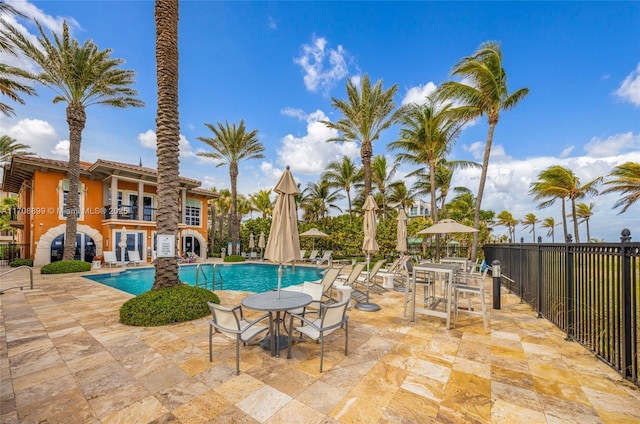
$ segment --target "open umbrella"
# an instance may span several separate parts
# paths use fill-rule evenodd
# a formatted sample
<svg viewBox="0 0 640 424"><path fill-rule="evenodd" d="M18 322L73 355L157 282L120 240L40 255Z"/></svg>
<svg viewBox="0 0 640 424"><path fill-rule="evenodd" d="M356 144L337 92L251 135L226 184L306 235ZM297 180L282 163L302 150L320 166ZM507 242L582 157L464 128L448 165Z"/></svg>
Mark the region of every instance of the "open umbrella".
<svg viewBox="0 0 640 424"><path fill-rule="evenodd" d="M315 248L315 238L326 238L329 236L316 228L313 228L309 230L304 232L299 235L301 237L311 237L312 239L312 250L316 249Z"/></svg>
<svg viewBox="0 0 640 424"><path fill-rule="evenodd" d="M121 250L121 260L123 267L125 263L125 250L127 246L127 235L126 228L124 225L121 230L121 236L120 240L118 244Z"/></svg>
<svg viewBox="0 0 640 424"><path fill-rule="evenodd" d="M363 205L364 217L364 237L362 250L367 256L367 268L369 274L370 272L370 258L371 254L377 252L379 248L376 238L376 210L379 208L370 194ZM355 306L357 309L365 311L375 311L380 310L380 306L369 302L369 283L370 273L367 278L366 302L358 302Z"/></svg>
<svg viewBox="0 0 640 424"><path fill-rule="evenodd" d="M273 190L278 194L274 209L271 228L264 255L265 258L280 265L278 268L278 299L280 295L281 282L283 273L282 263L294 263L300 256L300 250L299 237L297 225L297 209L295 200L295 196L299 192L288 166Z"/></svg>
<svg viewBox="0 0 640 424"><path fill-rule="evenodd" d="M450 219L443 219L437 223L432 226L422 230L416 234L440 234L457 233L461 233L478 232L479 230L459 223L454 220Z"/></svg>
<svg viewBox="0 0 640 424"><path fill-rule="evenodd" d="M251 251L252 255L250 256L253 257L253 251L255 247L254 233L250 233L249 242L248 246Z"/></svg>
<svg viewBox="0 0 640 424"><path fill-rule="evenodd" d="M260 248L262 254L264 251L264 249L266 245L265 242L265 235L263 231L260 234L258 242L258 248ZM262 261L262 258L261 259Z"/></svg>

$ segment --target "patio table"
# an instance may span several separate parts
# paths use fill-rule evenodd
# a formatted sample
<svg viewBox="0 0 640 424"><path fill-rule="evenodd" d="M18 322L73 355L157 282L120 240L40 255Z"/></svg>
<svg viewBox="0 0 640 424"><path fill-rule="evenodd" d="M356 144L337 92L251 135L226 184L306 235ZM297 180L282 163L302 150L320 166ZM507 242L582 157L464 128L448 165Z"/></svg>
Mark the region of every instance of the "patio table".
<svg viewBox="0 0 640 424"><path fill-rule="evenodd" d="M410 280L412 297L411 302L411 322L415 322L415 313L418 312L422 314L444 318L446 319L446 330L450 329L452 295L453 291L454 275L459 269L461 265L455 264L450 264L422 263L414 266L412 278ZM436 296L426 308L416 308L415 302L416 292L416 273L426 273L441 274L446 276L443 292L441 296ZM444 311L438 310L438 305L443 302L445 303Z"/></svg>
<svg viewBox="0 0 640 424"><path fill-rule="evenodd" d="M271 350L272 356L279 356L280 351L288 346L288 338L280 335L280 324L283 320L283 316L285 311L301 308L309 305L312 301L312 297L305 293L295 291L281 290L253 294L246 297L241 302L244 307L259 311L275 312L275 326L272 317L270 323L270 335L269 339L264 341L262 345L265 350ZM271 342L275 339L275 343Z"/></svg>
<svg viewBox="0 0 640 424"><path fill-rule="evenodd" d="M451 257L440 258L440 263L454 264L458 264L462 265L465 272L469 270L469 265L470 261L467 258Z"/></svg>

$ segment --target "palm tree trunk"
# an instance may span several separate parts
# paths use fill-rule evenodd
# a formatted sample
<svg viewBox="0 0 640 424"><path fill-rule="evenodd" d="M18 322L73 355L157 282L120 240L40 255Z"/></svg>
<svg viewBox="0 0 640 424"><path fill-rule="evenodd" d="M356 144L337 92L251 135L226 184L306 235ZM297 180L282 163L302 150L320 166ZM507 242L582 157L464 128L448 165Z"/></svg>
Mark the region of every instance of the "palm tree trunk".
<svg viewBox="0 0 640 424"><path fill-rule="evenodd" d="M579 243L580 241L578 225L576 208L575 199L571 197L572 210L573 226L574 224L575 239L576 243Z"/></svg>
<svg viewBox="0 0 640 424"><path fill-rule="evenodd" d="M158 169L158 212L157 227L159 235L173 235L175 239L175 251L178 252L179 194L179 143L180 133L178 103L178 0L156 0L155 5L156 39L156 62L157 70L158 100L156 124ZM158 257L156 263L154 284L152 289L155 290L179 285L177 257Z"/></svg>
<svg viewBox="0 0 640 424"><path fill-rule="evenodd" d="M566 243L568 236L568 231L566 217L566 209L565 200L566 199L562 198L562 210L563 224L564 236L564 240Z"/></svg>
<svg viewBox="0 0 640 424"><path fill-rule="evenodd" d="M364 195L365 199L371 192L372 185L371 172L371 159L373 154L373 150L371 142L367 140L363 140L361 148L361 156L363 165L364 177Z"/></svg>
<svg viewBox="0 0 640 424"><path fill-rule="evenodd" d="M211 218L211 224L210 245L210 252L213 253L215 249L215 240L216 214L216 210L215 201L211 201L211 206L210 210Z"/></svg>
<svg viewBox="0 0 640 424"><path fill-rule="evenodd" d="M350 193L350 189L348 187L345 189L348 201L350 224L352 221L352 209Z"/></svg>
<svg viewBox="0 0 640 424"><path fill-rule="evenodd" d="M232 241L232 250L233 254L239 255L240 253L237 249L237 243L239 240L237 205L237 185L238 167L236 163L231 163L229 168L231 183L232 204L232 208L230 216L229 227L230 234Z"/></svg>
<svg viewBox="0 0 640 424"><path fill-rule="evenodd" d="M82 136L82 132L86 123L86 113L83 105L75 102L70 102L66 109L67 121L70 132L69 138L70 144L69 151L68 174L69 183L66 206L66 222L63 260L73 260L75 256L76 246L77 222L79 210L79 196L78 189L79 185L80 163L80 151Z"/></svg>
<svg viewBox="0 0 640 424"><path fill-rule="evenodd" d="M586 227L587 241L588 243L591 239L590 235L589 222L589 218L586 218L585 221Z"/></svg>
<svg viewBox="0 0 640 424"><path fill-rule="evenodd" d="M481 206L488 168L491 149L492 141L497 120L495 122L491 121L489 125L489 130L484 153L481 173L474 214L474 228L479 228ZM473 232L473 241L470 261L475 261L477 256L479 232Z"/></svg>

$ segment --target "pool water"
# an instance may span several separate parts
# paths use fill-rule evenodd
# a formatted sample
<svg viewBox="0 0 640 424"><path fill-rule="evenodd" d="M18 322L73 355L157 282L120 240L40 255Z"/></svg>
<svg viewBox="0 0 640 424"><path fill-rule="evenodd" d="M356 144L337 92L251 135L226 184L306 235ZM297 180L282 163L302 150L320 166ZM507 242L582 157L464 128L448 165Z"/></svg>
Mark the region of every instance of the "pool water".
<svg viewBox="0 0 640 424"><path fill-rule="evenodd" d="M258 292L263 292L277 289L277 281L278 265L272 264L236 264L230 265L216 264L215 271L215 289L221 289L220 284L222 280L222 289L227 290ZM118 289L134 295L140 294L151 289L153 285L155 273L155 268L142 268L138 269L129 269L117 272L85 276L95 281ZM283 274L281 287L300 284L306 281L312 281L322 278L322 268L310 267L299 267L283 266ZM213 274L214 269L213 264L200 264L198 283L200 287L212 288ZM179 269L179 277L182 282L195 286L197 265L181 265Z"/></svg>

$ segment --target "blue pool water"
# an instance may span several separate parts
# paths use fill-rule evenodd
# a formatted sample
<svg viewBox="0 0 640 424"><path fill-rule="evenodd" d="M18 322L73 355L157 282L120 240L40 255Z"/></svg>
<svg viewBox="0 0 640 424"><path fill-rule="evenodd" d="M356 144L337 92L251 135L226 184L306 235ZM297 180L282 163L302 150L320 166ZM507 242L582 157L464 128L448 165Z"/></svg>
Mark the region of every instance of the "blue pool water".
<svg viewBox="0 0 640 424"><path fill-rule="evenodd" d="M215 268L215 289L219 289L222 279L222 289L227 290L258 292L270 291L277 288L277 275L278 265L272 264L235 264L231 265L217 264ZM151 289L154 280L155 268L141 268L139 269L129 269L117 272L85 276L87 278L118 289L134 295L140 294ZM300 284L305 281L312 281L322 278L322 268L310 267L299 267L283 266L284 270L281 287ZM181 265L179 271L180 280L193 286L196 280L196 265ZM206 287L211 289L213 264L201 264L199 274L199 286L204 287L206 278Z"/></svg>

